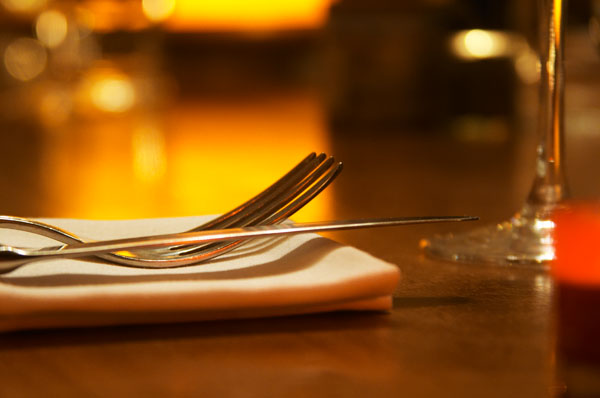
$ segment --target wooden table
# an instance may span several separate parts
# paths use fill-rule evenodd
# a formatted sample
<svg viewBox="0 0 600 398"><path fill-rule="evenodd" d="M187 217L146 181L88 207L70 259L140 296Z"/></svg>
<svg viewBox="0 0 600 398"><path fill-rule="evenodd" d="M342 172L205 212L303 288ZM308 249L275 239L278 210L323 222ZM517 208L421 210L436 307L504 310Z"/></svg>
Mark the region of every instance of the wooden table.
<svg viewBox="0 0 600 398"><path fill-rule="evenodd" d="M477 397L545 397L561 391L562 384L556 376L552 302L553 283L545 271L449 263L426 258L418 247L419 239L439 232L466 230L476 225L442 224L370 231L358 231L329 234L332 238L358 247L399 266L404 276L394 295L394 309L389 313L335 313L263 319L82 329L16 332L0 335L0 397L45 396L269 396L330 397L334 396ZM483 224L502 220L518 208L526 193L532 172L520 173L521 166L533 163L524 140L508 141L501 144L458 142L434 135L388 134L357 134L334 135L332 152L347 165L334 186L334 217L349 217L428 214L471 214L480 216Z"/></svg>

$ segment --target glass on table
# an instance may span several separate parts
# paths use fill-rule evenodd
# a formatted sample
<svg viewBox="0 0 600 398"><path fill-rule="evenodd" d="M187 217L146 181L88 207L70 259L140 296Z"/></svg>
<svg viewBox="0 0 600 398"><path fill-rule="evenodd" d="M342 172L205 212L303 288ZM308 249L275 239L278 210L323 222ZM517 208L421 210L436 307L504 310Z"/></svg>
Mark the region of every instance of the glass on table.
<svg viewBox="0 0 600 398"><path fill-rule="evenodd" d="M539 0L540 70L541 74L538 130L539 138L536 157L536 174L529 196L520 211L503 223L484 227L462 234L453 234L434 237L422 240L421 245L429 256L455 261L507 265L516 264L543 267L554 258L553 229L552 214L567 196L567 191L563 161L564 106L564 27L566 0Z"/></svg>

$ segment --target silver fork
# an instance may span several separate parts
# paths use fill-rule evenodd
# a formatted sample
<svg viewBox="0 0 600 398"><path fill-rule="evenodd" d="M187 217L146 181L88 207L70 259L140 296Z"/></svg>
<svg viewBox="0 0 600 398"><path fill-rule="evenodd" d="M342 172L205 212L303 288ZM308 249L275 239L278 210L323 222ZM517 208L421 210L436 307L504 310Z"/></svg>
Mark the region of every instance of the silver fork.
<svg viewBox="0 0 600 398"><path fill-rule="evenodd" d="M236 208L213 220L186 232L194 232L212 229L265 225L280 223L303 207L329 185L342 170L342 163L336 163L333 157L328 157L324 154L311 153L290 171L264 191ZM97 256L112 262L134 267L151 267L180 266L204 261L225 253L240 245L242 241L229 241L197 245L182 245L165 248L149 249L126 253L105 253ZM0 228L18 229L45 236L66 244L86 243L83 239L70 232L54 226L32 220L8 216L0 216Z"/></svg>

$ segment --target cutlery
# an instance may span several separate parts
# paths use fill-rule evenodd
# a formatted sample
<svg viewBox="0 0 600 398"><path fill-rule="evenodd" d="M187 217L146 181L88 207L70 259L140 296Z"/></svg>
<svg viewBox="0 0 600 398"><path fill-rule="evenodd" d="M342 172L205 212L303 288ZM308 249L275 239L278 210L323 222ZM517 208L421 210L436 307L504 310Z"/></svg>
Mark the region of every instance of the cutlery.
<svg viewBox="0 0 600 398"><path fill-rule="evenodd" d="M342 164L335 162L334 158L322 153L318 155L311 153L286 174L268 188L251 199L223 215L187 232L257 225L268 225L282 222L312 200L338 176L342 169ZM112 262L136 267L169 267L197 263L225 253L239 246L242 242L228 241L209 244L154 248L147 250L123 253L102 253L97 256ZM10 216L0 216L0 228L18 229L48 237L67 244L85 243L83 239L72 233L60 228L33 220Z"/></svg>
<svg viewBox="0 0 600 398"><path fill-rule="evenodd" d="M4 245L0 247L0 273L6 273L30 262L35 261L63 258L74 258L107 253L127 251L146 248L219 242L236 240L240 241L255 238L262 238L274 236L338 230L380 227L387 227L412 224L459 221L473 221L479 218L468 216L444 216L440 217L412 217L373 219L349 220L263 226L242 227L225 229L179 233L84 243L77 243L66 245L39 249L19 247ZM160 263L151 263L145 267L152 268L168 268L182 265L167 262L166 266Z"/></svg>

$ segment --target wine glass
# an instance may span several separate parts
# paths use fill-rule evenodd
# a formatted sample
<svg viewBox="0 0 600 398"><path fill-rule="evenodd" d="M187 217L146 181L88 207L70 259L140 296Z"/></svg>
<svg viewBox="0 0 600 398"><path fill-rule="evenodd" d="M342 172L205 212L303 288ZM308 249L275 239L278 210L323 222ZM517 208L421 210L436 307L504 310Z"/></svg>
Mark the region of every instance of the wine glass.
<svg viewBox="0 0 600 398"><path fill-rule="evenodd" d="M534 181L529 195L521 210L506 221L499 224L479 228L463 234L453 234L425 239L420 243L428 255L454 261L488 263L503 265L520 264L542 267L554 258L552 213L567 196L567 191L563 160L564 147L563 143L564 129L563 113L564 93L564 25L566 6L566 0L539 0L540 69L540 101L538 127L539 141L537 147L536 170Z"/></svg>

